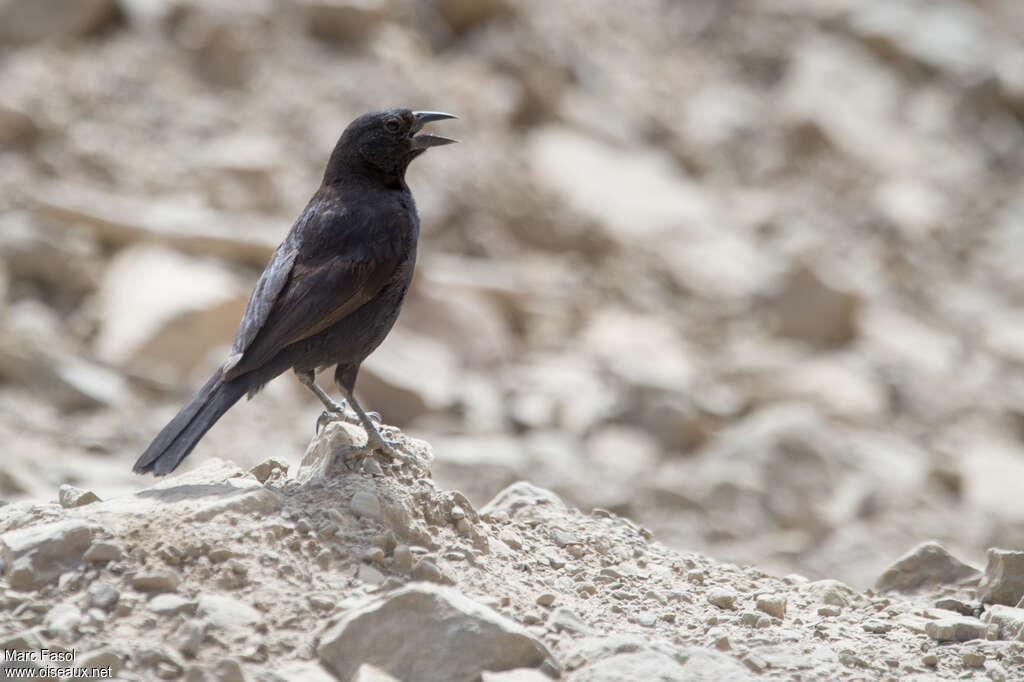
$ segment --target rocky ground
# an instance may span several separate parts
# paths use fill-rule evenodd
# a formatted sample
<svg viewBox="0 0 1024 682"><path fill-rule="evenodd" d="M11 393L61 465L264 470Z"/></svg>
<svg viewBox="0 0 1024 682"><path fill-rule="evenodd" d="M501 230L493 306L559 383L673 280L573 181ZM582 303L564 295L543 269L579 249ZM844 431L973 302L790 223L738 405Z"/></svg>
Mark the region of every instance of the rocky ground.
<svg viewBox="0 0 1024 682"><path fill-rule="evenodd" d="M385 470L371 460L359 471L328 468L333 449L365 437L358 428L335 424L312 442L300 467L269 459L248 472L216 458L132 495L101 502L87 490L64 488L60 504L17 503L0 508L0 545L4 568L0 596L0 649L75 653L74 665L123 680L314 682L332 680L450 682L542 682L551 678L595 682L785 679L840 680L1021 679L1024 675L1024 607L1024 552L991 551L985 574L928 542L893 564L865 594L833 579L811 581L794 573L784 578L664 547L648 530L603 509L584 514L548 491L523 482L508 487L478 510L459 492L442 490L429 478L430 446L389 431L424 467ZM46 660L4 664L9 668L47 665Z"/></svg>
<svg viewBox="0 0 1024 682"><path fill-rule="evenodd" d="M1024 296L1024 6L1016 0L655 0L550 3L533 0L306 0L253 2L170 0L0 0L0 503L56 503L63 483L88 490L114 506L151 483L130 475L130 464L223 358L257 273L319 181L328 151L346 122L366 110L394 104L453 111L462 117L445 129L464 143L426 154L409 171L424 225L416 280L396 330L364 367L356 389L385 421L433 444L437 489L462 491L462 509L479 508L516 480L543 487L585 513L597 507L644 525L663 545L779 575L841 580L861 594L902 554L932 538L971 565L985 566L989 549L1024 547ZM296 467L320 409L292 377L283 377L221 419L183 466L185 472L222 457L247 470L271 456ZM840 616L819 616L859 641L930 636L865 632L843 607ZM938 647L956 655L919 674L946 674L973 644ZM936 609L932 596L883 608ZM1000 659L984 645L976 650L1010 671L1015 653ZM49 597L31 598L22 612L39 613ZM899 665L925 666L920 657L894 655ZM748 661L734 640L727 656Z"/></svg>

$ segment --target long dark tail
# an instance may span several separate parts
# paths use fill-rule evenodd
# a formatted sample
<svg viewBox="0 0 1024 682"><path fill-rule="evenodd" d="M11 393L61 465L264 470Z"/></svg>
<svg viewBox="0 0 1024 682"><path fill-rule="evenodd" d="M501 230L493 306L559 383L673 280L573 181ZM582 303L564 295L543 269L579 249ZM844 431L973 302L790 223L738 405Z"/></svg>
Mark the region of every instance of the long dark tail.
<svg viewBox="0 0 1024 682"><path fill-rule="evenodd" d="M244 375L226 382L221 379L222 371L218 370L187 405L167 424L136 462L132 471L141 474L151 472L158 476L170 473L180 464L217 420L246 393L249 383Z"/></svg>

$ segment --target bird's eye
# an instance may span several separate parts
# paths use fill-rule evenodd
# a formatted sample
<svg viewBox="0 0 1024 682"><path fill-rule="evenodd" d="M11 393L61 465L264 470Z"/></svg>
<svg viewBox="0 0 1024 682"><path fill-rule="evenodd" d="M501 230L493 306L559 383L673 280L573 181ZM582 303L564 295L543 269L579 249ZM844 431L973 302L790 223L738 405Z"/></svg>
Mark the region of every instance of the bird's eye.
<svg viewBox="0 0 1024 682"><path fill-rule="evenodd" d="M384 126L387 131L391 133L398 133L401 127L401 123L397 120L399 119L392 118L385 120Z"/></svg>

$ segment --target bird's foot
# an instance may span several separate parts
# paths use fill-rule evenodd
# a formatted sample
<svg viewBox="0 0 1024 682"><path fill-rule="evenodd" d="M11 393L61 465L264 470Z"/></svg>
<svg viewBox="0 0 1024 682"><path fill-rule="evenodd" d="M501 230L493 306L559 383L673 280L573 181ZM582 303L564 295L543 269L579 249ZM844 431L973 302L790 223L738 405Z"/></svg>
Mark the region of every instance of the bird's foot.
<svg viewBox="0 0 1024 682"><path fill-rule="evenodd" d="M340 421L355 425L362 425L358 415L348 412L343 403L338 405L338 409L327 409L322 412L318 418L316 424L316 433L319 434L322 429L331 422Z"/></svg>
<svg viewBox="0 0 1024 682"><path fill-rule="evenodd" d="M334 452L332 462L332 467L340 461L344 462L347 468L353 470L358 462L377 453L384 455L393 462L398 461L414 467L419 467L420 463L417 458L399 450L399 444L385 439L375 431L370 433L366 445L350 445L341 447Z"/></svg>

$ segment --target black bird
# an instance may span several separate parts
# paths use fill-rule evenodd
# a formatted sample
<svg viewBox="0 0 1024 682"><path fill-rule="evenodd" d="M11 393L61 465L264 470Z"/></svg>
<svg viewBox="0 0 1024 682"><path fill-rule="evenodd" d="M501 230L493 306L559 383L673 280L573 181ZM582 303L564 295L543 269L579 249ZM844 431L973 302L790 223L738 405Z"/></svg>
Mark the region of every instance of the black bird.
<svg viewBox="0 0 1024 682"><path fill-rule="evenodd" d="M403 176L410 161L430 147L452 143L452 139L419 132L425 123L456 117L446 113L395 108L362 115L345 128L329 159L322 183L258 279L226 360L194 397L158 435L133 466L134 472L164 475L174 470L218 419L246 393L250 398L272 379L289 369L326 405L322 418L361 422L368 436L364 446L352 446L334 455L347 461L377 451L394 458L413 461L384 439L352 393L361 363L384 339L395 322L413 274L420 223L413 198ZM314 380L316 370L336 364L335 378L356 414L348 413L344 403L334 402Z"/></svg>

